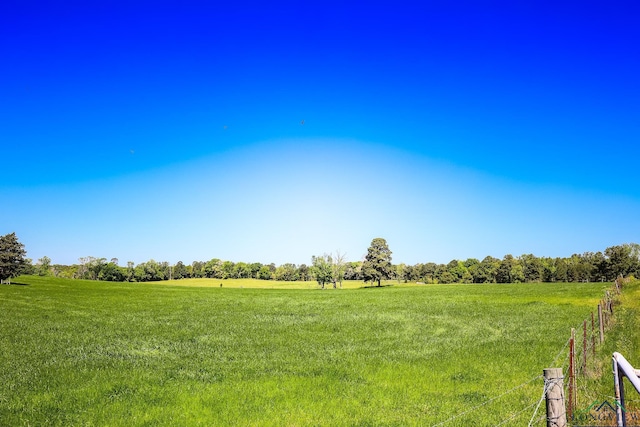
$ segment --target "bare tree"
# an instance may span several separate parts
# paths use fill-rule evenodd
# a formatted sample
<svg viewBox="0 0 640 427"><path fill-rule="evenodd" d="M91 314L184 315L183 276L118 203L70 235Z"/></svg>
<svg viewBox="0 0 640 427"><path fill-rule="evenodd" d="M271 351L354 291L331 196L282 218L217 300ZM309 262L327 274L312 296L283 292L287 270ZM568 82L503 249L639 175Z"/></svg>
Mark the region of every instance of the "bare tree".
<svg viewBox="0 0 640 427"><path fill-rule="evenodd" d="M342 288L342 284L346 270L346 253L341 253L338 249L334 257L333 256L332 271L332 281L334 289L337 288L337 284L339 283L341 289Z"/></svg>

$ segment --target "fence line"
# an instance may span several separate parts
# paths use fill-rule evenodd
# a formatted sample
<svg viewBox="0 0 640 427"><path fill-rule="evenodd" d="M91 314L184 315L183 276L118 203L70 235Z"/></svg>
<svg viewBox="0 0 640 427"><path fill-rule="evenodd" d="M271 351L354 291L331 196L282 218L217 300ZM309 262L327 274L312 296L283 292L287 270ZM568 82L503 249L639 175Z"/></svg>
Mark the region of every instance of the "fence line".
<svg viewBox="0 0 640 427"><path fill-rule="evenodd" d="M567 409L567 416L570 418L576 408L578 400L578 393L583 396L592 397L586 383L592 372L593 364L596 360L596 348L604 342L605 334L612 326L614 307L623 285L630 280L619 277L604 294L597 307L598 318L597 322L598 328L596 329L595 313L593 311L574 328L571 328L571 336L562 348L549 367L555 367L564 352L569 348L561 368L563 372L568 371L568 381L564 382ZM535 412L531 419L535 419Z"/></svg>
<svg viewBox="0 0 640 427"><path fill-rule="evenodd" d="M569 388L568 394L573 395L573 399L568 402L568 413L572 413L578 401L578 392L583 393L589 397L589 391L584 384L590 374L593 364L596 360L596 349L598 345L603 343L605 338L606 333L612 326L614 309L617 297L625 283L628 283L628 279L624 279L620 276L605 293L598 306L598 331L595 330L595 317L593 311L590 315L591 319L585 319L582 323L581 327L576 329L581 331L578 335L581 339L581 345L577 345L573 355L572 355L576 363L573 374L575 378L564 385ZM588 329L589 320L591 320L592 328ZM583 384L578 385L578 380ZM598 334L598 340L596 340L596 334Z"/></svg>

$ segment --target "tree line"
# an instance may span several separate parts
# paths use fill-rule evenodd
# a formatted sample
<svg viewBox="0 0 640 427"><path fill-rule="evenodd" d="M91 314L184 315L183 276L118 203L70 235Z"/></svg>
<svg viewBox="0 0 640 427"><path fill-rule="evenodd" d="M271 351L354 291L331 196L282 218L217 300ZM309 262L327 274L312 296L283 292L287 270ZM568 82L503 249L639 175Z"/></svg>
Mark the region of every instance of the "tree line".
<svg viewBox="0 0 640 427"><path fill-rule="evenodd" d="M575 254L570 257L538 257L532 254L527 254L516 257L509 254L500 259L488 256L481 260L470 258L464 261L453 260L447 264L430 263L411 265L399 264L396 268L396 277L406 282L443 283L510 283L533 282L582 282L613 281L619 276L640 276L640 244L625 244L609 247L603 252Z"/></svg>
<svg viewBox="0 0 640 427"><path fill-rule="evenodd" d="M50 258L44 257L29 266L32 274L49 275L72 278L112 281L143 282L194 278L233 279L251 278L264 280L295 281L317 280L321 287L331 283L334 288L341 285L342 280L361 280L379 283L380 279L392 279L400 281L430 284L439 283L508 283L531 282L582 282L611 281L620 276L640 276L640 245L633 243L609 247L602 252L588 252L567 257L538 257L530 253L515 257L508 254L501 259L490 256L481 259L453 260L446 264L429 262L412 265L400 264L386 266L385 274L379 274L369 266L379 264L379 259L367 265L367 260L346 262L342 253L312 256L311 265L287 263L280 265L229 261L216 258L206 261L195 261L187 265L180 261L174 264L152 260L135 265L132 261L121 267L115 257L111 259L90 257L79 258L79 264L67 265L51 264Z"/></svg>
<svg viewBox="0 0 640 427"><path fill-rule="evenodd" d="M180 261L174 264L152 260L135 265L132 261L121 267L117 258L82 257L77 264L70 265L52 264L51 259L45 256L35 262L25 257L24 245L19 242L14 232L0 237L0 280L5 281L20 274L34 274L69 278L126 282L145 282L193 278L236 279L250 278L265 280L290 281L303 281L316 280L323 289L329 283L335 288L342 285L342 280L357 280L380 284L382 280L391 279L403 282L430 283L504 283L535 282L582 282L613 281L619 276L640 276L640 244L632 243L608 247L602 252L588 252L567 257L538 257L530 253L515 257L508 253L501 259L488 256L480 260L471 257L463 261L455 259L444 265L430 262L412 265L391 263L391 252L383 238L374 238L363 261L347 262L344 254L326 254L311 257L311 265L287 263L281 265L256 263L236 262L214 258L208 261L194 261L189 265Z"/></svg>

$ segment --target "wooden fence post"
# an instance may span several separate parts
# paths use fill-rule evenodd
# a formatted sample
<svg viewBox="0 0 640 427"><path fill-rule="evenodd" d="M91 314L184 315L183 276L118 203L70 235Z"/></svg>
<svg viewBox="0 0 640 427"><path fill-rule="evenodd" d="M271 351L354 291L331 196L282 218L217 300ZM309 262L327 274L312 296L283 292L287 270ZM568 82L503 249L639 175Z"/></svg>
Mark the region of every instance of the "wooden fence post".
<svg viewBox="0 0 640 427"><path fill-rule="evenodd" d="M609 307L610 319L613 315L614 313L613 303L613 299L612 299L608 301Z"/></svg>
<svg viewBox="0 0 640 427"><path fill-rule="evenodd" d="M575 330L576 329L572 328L569 348L569 377L568 392L567 413L570 420L573 414L574 404L575 399L576 401L575 378L576 374L575 369Z"/></svg>
<svg viewBox="0 0 640 427"><path fill-rule="evenodd" d="M607 314L606 312L607 318L607 326L609 323L610 317L613 313L613 299L609 291L605 291L606 293L606 307Z"/></svg>
<svg viewBox="0 0 640 427"><path fill-rule="evenodd" d="M562 368L549 368L543 370L545 386L545 392L547 416L547 427L567 427L567 421L564 397L563 378Z"/></svg>
<svg viewBox="0 0 640 427"><path fill-rule="evenodd" d="M600 340L601 345L604 341L604 332L603 317L602 306L600 303L598 306L599 330Z"/></svg>

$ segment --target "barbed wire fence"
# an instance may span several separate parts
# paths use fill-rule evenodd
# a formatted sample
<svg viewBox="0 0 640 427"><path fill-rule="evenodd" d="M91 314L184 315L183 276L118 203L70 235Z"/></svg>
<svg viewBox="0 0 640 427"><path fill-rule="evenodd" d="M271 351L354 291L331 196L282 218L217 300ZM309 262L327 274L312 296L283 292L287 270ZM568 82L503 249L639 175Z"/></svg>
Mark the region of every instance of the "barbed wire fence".
<svg viewBox="0 0 640 427"><path fill-rule="evenodd" d="M613 316L615 307L622 288L630 280L619 277L612 285L611 289L607 290L597 307L597 320L594 312L580 324L571 329L571 334L568 357L569 361L567 368L563 367L563 371L568 379L565 383L565 391L567 398L566 407L568 419L572 419L576 412L579 403L588 404L595 401L599 398L592 386L591 380L600 375L601 364L597 357L597 349L605 340L606 332L610 330L613 325Z"/></svg>
<svg viewBox="0 0 640 427"><path fill-rule="evenodd" d="M600 373L596 353L597 347L603 343L605 332L611 328L615 303L623 285L629 281L620 277L613 284L611 289L606 291L597 308L597 319L595 312L591 312L590 316L571 329L571 335L567 340L548 366L560 368L564 376L559 380L563 380L563 398L565 402L567 412L566 416L569 421L576 410L579 395L581 402L590 402L598 399L590 385L589 380ZM520 409L512 413L503 415L501 420L490 425L496 427L506 425L525 425L529 427L547 426L548 415L542 404L546 400L547 392L554 383L546 380L543 375L538 375L498 395L432 426L437 427L459 425L467 417L479 411L489 405L503 401L506 397L544 378L544 384L540 398L532 402L528 402Z"/></svg>

